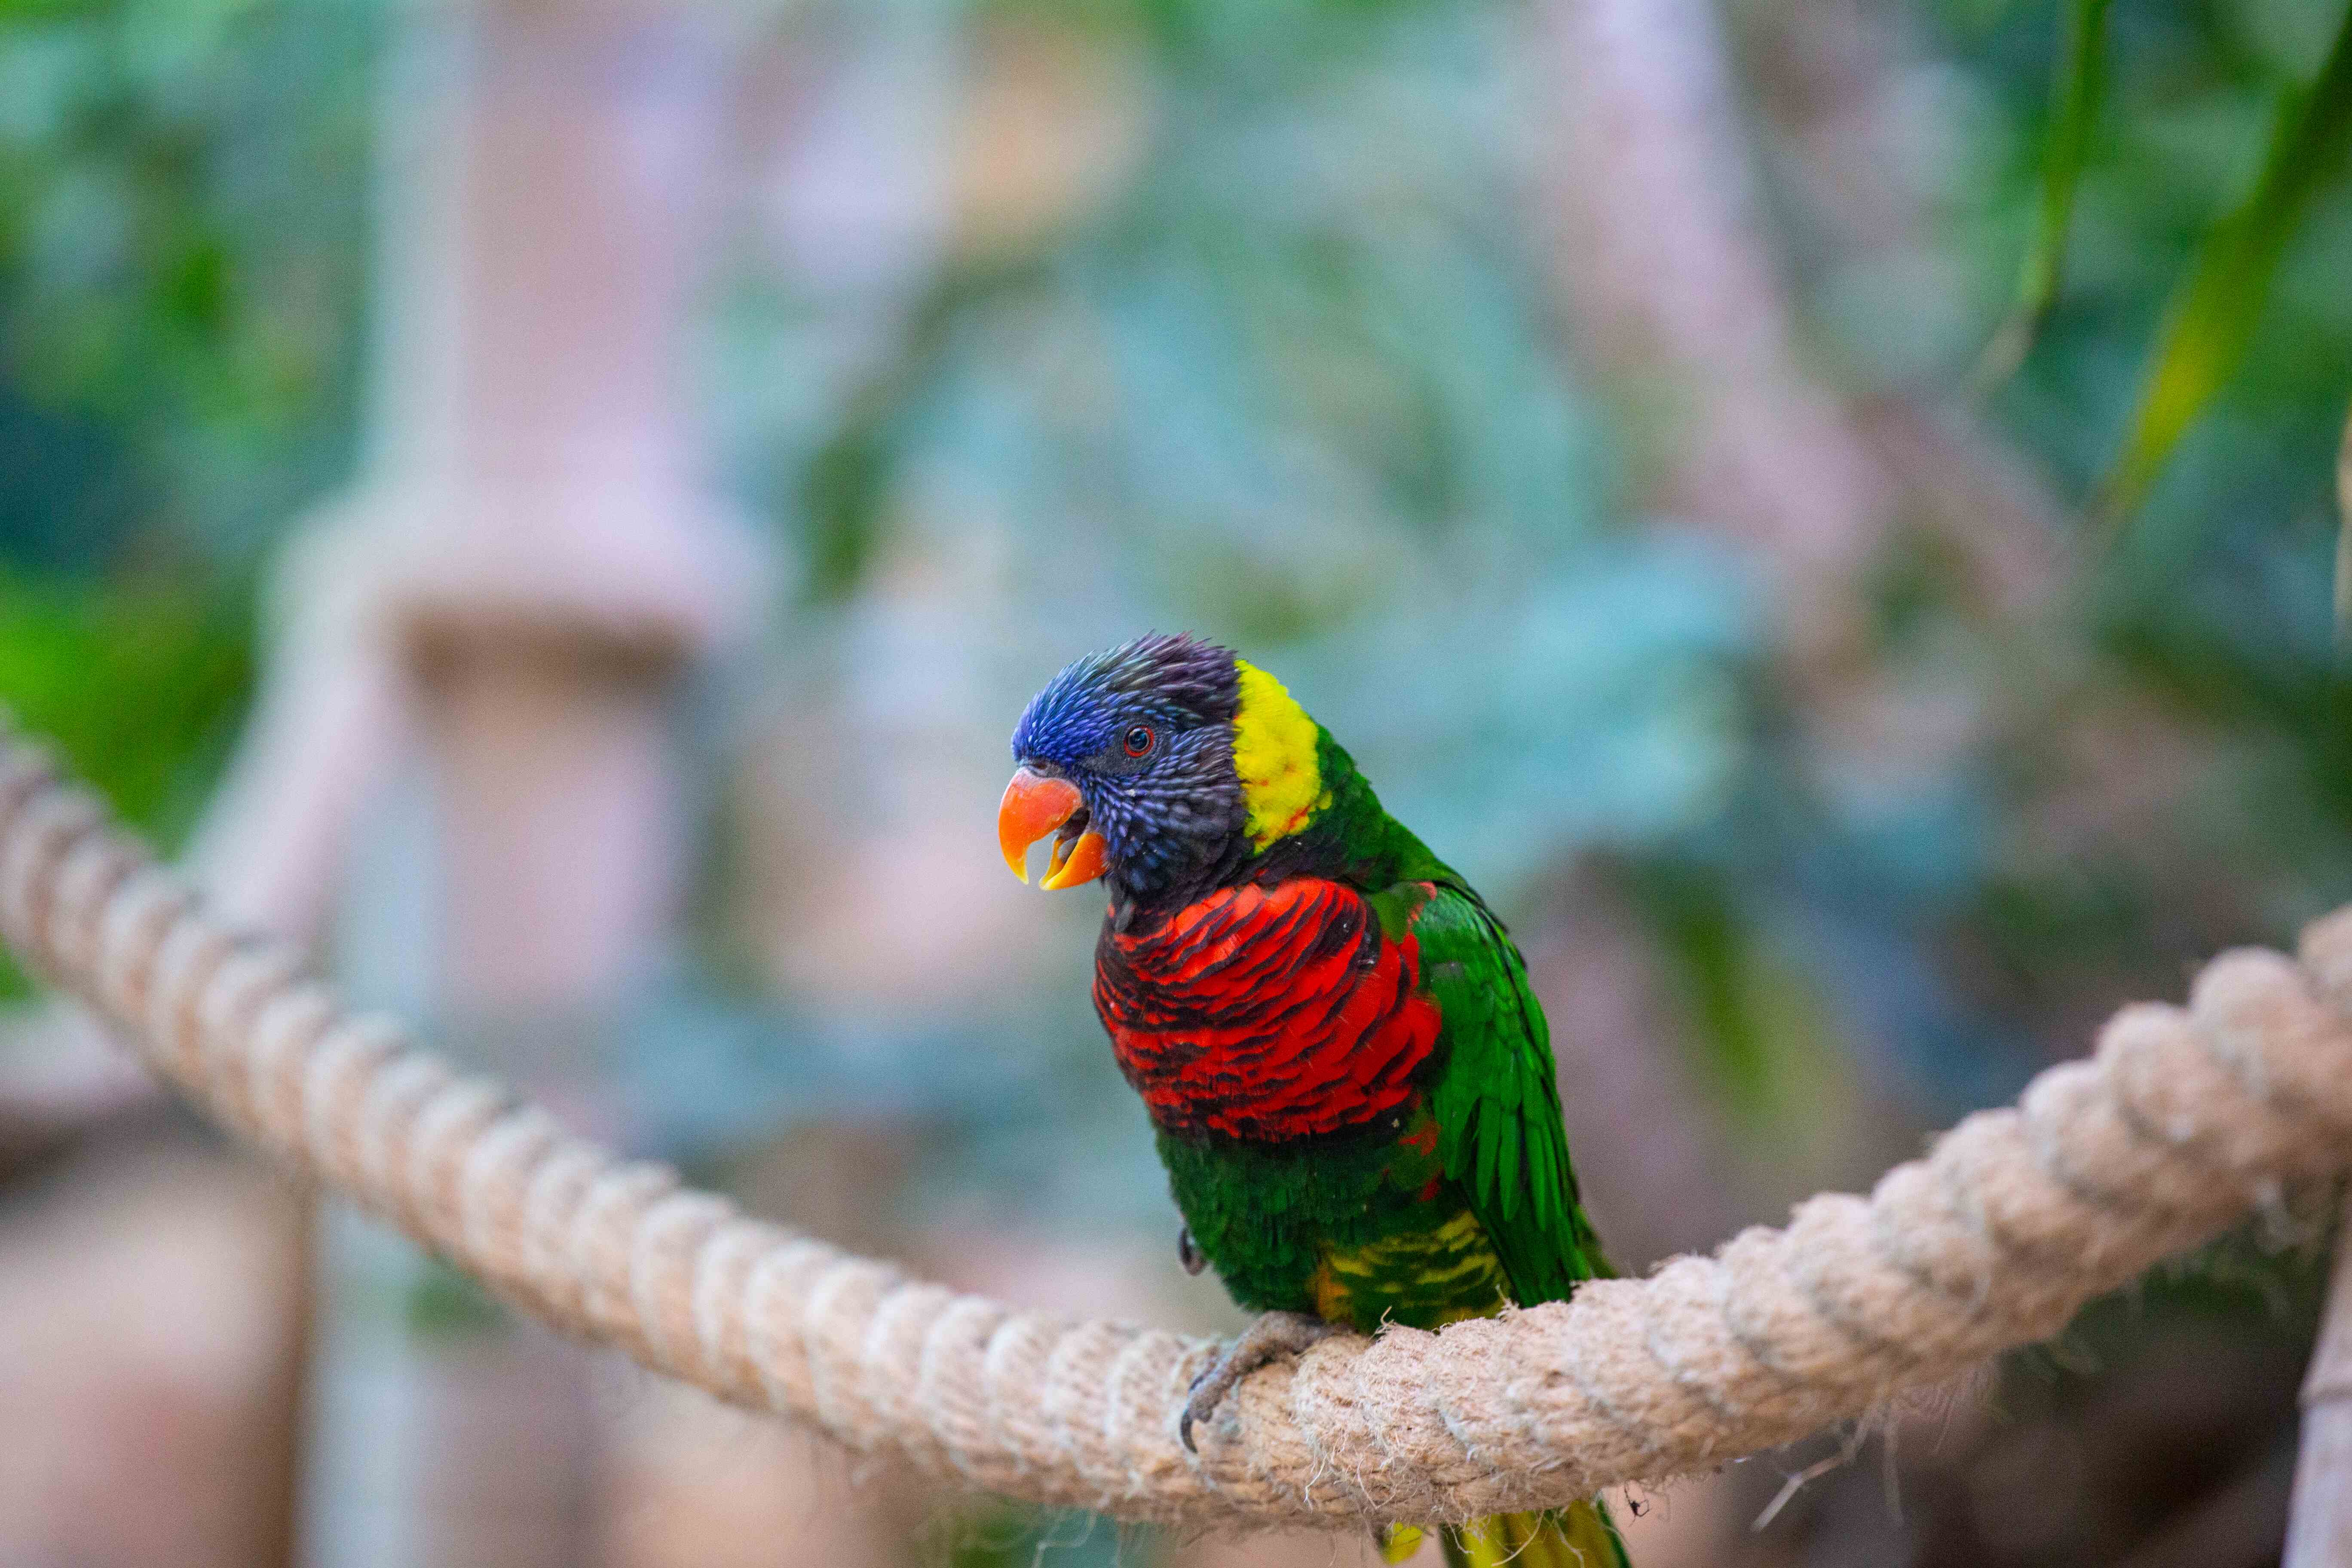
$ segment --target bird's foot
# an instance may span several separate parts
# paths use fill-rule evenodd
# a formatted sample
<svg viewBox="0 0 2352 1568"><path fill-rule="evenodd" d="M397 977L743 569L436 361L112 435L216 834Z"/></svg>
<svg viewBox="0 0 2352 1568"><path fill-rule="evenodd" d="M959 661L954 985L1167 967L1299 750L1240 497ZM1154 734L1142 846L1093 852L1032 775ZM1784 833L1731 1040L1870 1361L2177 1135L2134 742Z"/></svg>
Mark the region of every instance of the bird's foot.
<svg viewBox="0 0 2352 1568"><path fill-rule="evenodd" d="M1242 1378L1284 1354L1297 1354L1329 1337L1352 1331L1348 1326L1290 1311L1268 1311L1259 1316L1213 1363L1194 1378L1179 1426L1180 1437L1188 1451L1198 1452L1192 1432L1196 1423L1206 1420Z"/></svg>

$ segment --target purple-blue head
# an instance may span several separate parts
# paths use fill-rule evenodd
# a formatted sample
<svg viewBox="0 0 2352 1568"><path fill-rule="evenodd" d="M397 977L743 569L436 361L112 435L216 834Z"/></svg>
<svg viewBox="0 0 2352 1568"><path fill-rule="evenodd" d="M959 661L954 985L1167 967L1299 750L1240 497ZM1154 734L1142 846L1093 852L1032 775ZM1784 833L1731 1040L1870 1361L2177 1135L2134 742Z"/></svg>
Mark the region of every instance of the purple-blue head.
<svg viewBox="0 0 2352 1568"><path fill-rule="evenodd" d="M1233 652L1188 635L1154 635L1072 662L1033 699L1015 729L1012 750L1018 767L1000 810L1000 837L1007 860L1026 879L1025 851L1046 833L1057 833L1043 886L1057 889L1105 877L1118 899L1150 898L1216 867L1245 844L1246 810L1234 763L1233 725L1240 703L1240 677Z"/></svg>

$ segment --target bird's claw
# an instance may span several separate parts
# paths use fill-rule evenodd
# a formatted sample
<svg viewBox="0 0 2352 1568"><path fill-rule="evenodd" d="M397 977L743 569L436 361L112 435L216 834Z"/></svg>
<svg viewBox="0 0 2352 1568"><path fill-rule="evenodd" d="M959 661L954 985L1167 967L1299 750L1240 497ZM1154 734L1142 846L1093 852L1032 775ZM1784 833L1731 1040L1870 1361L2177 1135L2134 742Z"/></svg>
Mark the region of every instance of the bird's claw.
<svg viewBox="0 0 2352 1568"><path fill-rule="evenodd" d="M1188 1390L1188 1400L1179 1418L1180 1439L1187 1452L1197 1453L1197 1446L1193 1434L1194 1423L1208 1416L1229 1386L1211 1390L1204 1399L1203 1385L1223 1363L1217 1363L1193 1378Z"/></svg>
<svg viewBox="0 0 2352 1568"><path fill-rule="evenodd" d="M1349 1327L1295 1312L1271 1311L1260 1315L1215 1361L1193 1378L1179 1422L1179 1437L1187 1451L1197 1453L1193 1426L1209 1418L1229 1393L1247 1375L1284 1354L1297 1354L1327 1338L1351 1331Z"/></svg>

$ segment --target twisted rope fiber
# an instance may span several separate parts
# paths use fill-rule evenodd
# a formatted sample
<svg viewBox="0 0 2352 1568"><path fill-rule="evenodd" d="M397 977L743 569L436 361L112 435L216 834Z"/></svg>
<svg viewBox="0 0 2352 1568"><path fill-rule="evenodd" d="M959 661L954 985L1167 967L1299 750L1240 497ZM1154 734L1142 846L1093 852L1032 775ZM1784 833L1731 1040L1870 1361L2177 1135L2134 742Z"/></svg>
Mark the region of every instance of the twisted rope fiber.
<svg viewBox="0 0 2352 1568"><path fill-rule="evenodd" d="M1787 1229L1749 1228L1709 1258L1678 1257L1644 1279L1595 1281L1564 1302L1445 1329L1333 1341L1248 1379L1186 1454L1173 1424L1190 1379L1214 1353L1213 1342L1134 1326L1024 1312L918 1280L685 1189L666 1166L618 1161L491 1081L458 1075L386 1019L347 1016L286 946L228 930L33 747L0 731L0 935L32 969L113 1018L148 1061L209 1115L409 1232L534 1316L740 1404L790 1415L858 1450L893 1453L941 1480L1040 1502L1185 1523L1447 1520L1567 1502L1613 1482L1684 1474L1793 1440L2059 1331L2083 1302L2352 1161L2352 907L2305 931L2300 965L2269 951L2234 951L2204 968L2187 1007L2126 1005L2104 1030L2095 1057L2042 1072L2014 1108L1974 1114L1863 1196L1824 1194L1800 1205Z"/></svg>

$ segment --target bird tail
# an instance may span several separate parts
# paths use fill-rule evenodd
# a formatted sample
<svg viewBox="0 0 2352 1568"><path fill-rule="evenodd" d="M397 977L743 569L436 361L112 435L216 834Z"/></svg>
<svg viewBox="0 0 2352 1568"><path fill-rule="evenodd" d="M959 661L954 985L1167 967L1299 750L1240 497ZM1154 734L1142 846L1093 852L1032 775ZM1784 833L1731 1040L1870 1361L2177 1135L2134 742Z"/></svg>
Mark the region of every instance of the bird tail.
<svg viewBox="0 0 2352 1568"><path fill-rule="evenodd" d="M1441 1542L1449 1568L1632 1568L1626 1550L1603 1501L1594 1498L1557 1510L1495 1515L1441 1531ZM1383 1555L1392 1563L1404 1562L1419 1547L1422 1531L1411 1527L1392 1527L1382 1538Z"/></svg>

